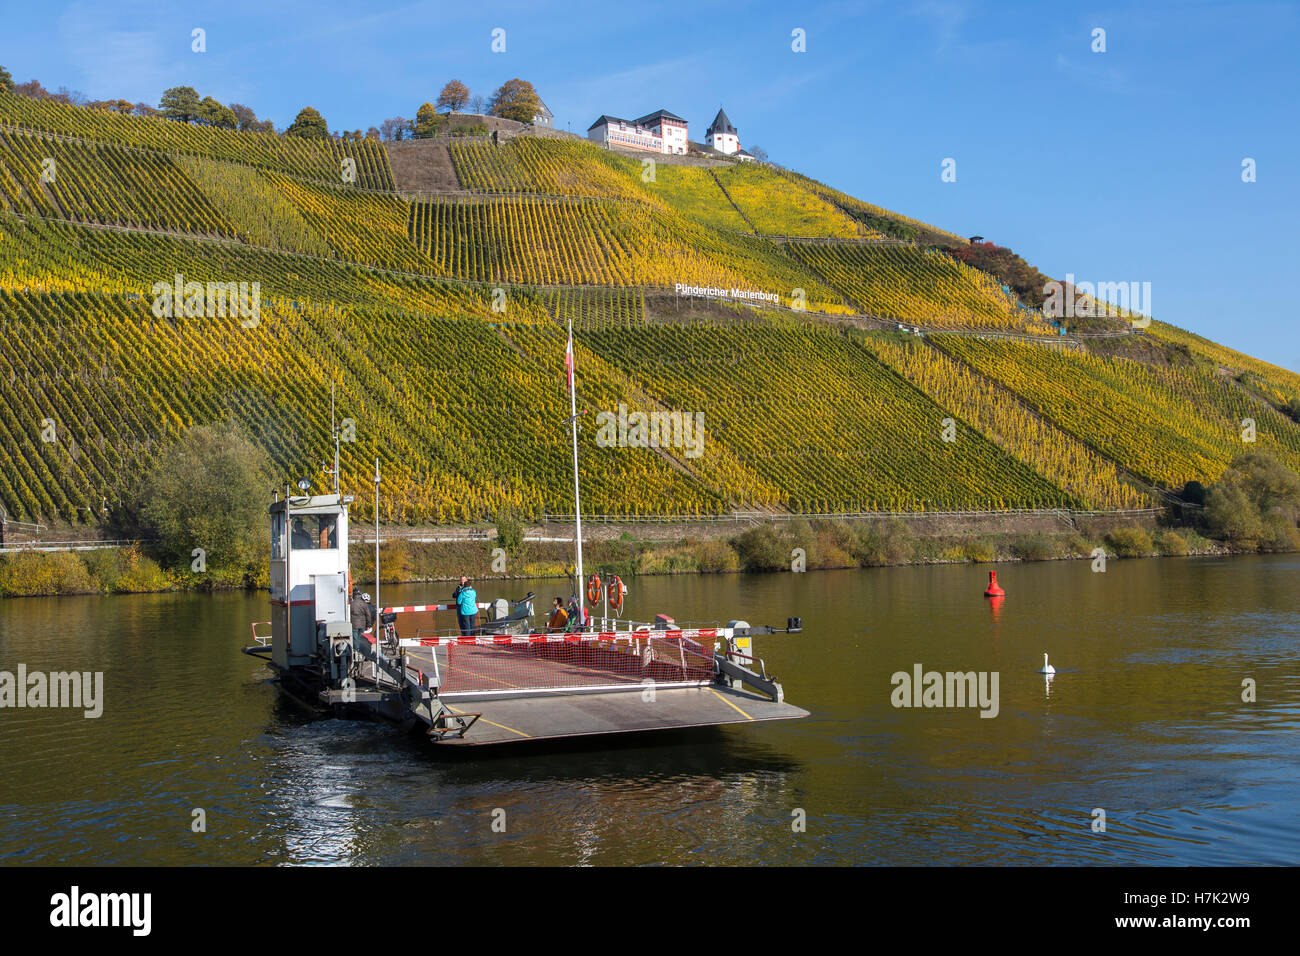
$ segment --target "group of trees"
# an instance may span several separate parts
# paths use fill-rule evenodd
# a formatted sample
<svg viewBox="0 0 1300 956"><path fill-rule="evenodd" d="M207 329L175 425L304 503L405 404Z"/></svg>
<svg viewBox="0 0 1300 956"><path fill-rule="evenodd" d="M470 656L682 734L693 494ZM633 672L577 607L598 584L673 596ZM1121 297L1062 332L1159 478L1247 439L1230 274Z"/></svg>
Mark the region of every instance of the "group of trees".
<svg viewBox="0 0 1300 956"><path fill-rule="evenodd" d="M1277 551L1300 551L1300 477L1271 454L1262 451L1244 454L1235 459L1221 477L1203 493L1203 519L1211 534L1238 547ZM1189 487L1184 492L1185 497L1196 499L1202 489Z"/></svg>
<svg viewBox="0 0 1300 956"><path fill-rule="evenodd" d="M188 86L177 86L164 91L156 112L167 118L182 122L202 124L219 128L249 131L274 132L274 124L269 120L259 121L252 109L242 104L224 105L210 96L200 98L197 90Z"/></svg>
<svg viewBox="0 0 1300 956"><path fill-rule="evenodd" d="M378 129L371 128L370 133L386 142L433 137L448 127L450 114L462 112L468 107L470 113L495 116L523 123L531 123L541 110L541 100L532 84L518 77L504 83L488 98L472 93L464 83L456 79L449 80L440 92L436 100L421 105L414 120L399 116L389 118L383 121Z"/></svg>

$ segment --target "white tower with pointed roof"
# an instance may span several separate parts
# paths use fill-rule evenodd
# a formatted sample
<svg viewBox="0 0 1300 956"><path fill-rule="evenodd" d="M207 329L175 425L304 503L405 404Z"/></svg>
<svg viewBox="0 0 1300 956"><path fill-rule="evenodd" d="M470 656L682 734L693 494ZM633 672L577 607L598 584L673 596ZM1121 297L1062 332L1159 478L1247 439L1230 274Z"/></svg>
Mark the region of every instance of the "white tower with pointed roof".
<svg viewBox="0 0 1300 956"><path fill-rule="evenodd" d="M736 153L739 149L738 132L721 107L714 119L706 131L706 144L724 154L729 155Z"/></svg>

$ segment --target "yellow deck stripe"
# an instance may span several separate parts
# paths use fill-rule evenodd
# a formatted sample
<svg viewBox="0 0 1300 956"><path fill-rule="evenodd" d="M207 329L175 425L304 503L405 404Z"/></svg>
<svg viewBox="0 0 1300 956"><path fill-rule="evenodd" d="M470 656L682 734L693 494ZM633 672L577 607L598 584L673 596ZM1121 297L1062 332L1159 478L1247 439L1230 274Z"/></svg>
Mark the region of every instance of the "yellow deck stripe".
<svg viewBox="0 0 1300 956"><path fill-rule="evenodd" d="M526 733L495 722L480 715L479 719L491 725L499 728L519 735L526 738L531 738L531 735ZM454 713L461 714L466 713L457 710L449 705L444 703L445 707Z"/></svg>
<svg viewBox="0 0 1300 956"><path fill-rule="evenodd" d="M733 702L712 688L708 688L713 694L733 708L748 720L753 720L753 718Z"/></svg>

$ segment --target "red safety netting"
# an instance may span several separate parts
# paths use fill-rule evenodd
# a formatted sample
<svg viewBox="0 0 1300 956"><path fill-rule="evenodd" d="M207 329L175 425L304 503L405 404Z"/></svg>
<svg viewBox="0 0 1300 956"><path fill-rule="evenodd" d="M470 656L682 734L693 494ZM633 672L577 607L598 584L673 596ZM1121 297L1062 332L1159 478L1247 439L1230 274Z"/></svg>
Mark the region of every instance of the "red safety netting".
<svg viewBox="0 0 1300 956"><path fill-rule="evenodd" d="M454 694L506 694L635 686L648 683L663 684L705 683L712 680L716 669L712 649L679 634L610 640L570 640L499 644L452 644L438 650L446 654L439 696Z"/></svg>

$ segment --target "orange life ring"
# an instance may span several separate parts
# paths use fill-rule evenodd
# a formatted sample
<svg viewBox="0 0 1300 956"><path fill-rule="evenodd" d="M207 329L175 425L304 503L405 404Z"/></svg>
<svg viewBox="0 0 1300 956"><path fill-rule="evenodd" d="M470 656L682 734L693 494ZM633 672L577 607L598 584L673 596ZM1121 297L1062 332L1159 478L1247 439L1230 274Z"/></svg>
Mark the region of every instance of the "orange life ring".
<svg viewBox="0 0 1300 956"><path fill-rule="evenodd" d="M609 605L616 613L620 611L623 605L623 584L620 578L614 574L609 583L607 589L607 593Z"/></svg>
<svg viewBox="0 0 1300 956"><path fill-rule="evenodd" d="M600 598L602 583L598 573L594 573L589 580L586 593L589 603L595 604Z"/></svg>

